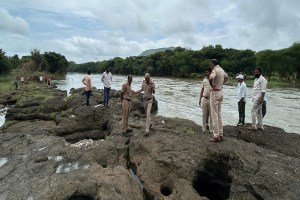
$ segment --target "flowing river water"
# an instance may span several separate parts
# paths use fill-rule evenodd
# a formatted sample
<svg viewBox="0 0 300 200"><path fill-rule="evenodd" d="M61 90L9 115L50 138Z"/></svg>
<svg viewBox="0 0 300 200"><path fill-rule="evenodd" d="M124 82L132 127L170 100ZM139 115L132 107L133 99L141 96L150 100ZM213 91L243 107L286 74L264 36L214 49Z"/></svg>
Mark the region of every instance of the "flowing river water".
<svg viewBox="0 0 300 200"><path fill-rule="evenodd" d="M198 104L202 80L198 79L182 79L172 78L152 77L156 85L156 92L155 96L158 101L158 111L157 115L168 117L174 117L188 119L193 121L198 124L201 124L202 111ZM286 131L300 134L300 88L269 88L267 91L268 102L267 100L267 113L264 119L264 124L282 128ZM236 87L234 86L225 85L223 89L224 95L224 101L222 105L222 109L223 125L236 125L238 121L238 115L236 95ZM69 91L72 88L79 88L84 86L81 81L84 75L80 73L68 73L64 79L55 81L55 83L58 87L60 89ZM248 87L247 101L246 106L246 122L251 123L251 109L252 103L251 99L252 93L252 88ZM118 75L113 75L113 80L112 89L120 90L122 85L126 80L128 76ZM103 85L101 81L101 74L92 74L92 84L99 89L103 88ZM142 76L133 76L132 89L136 90L140 89L143 78ZM2 125L0 118L0 126Z"/></svg>

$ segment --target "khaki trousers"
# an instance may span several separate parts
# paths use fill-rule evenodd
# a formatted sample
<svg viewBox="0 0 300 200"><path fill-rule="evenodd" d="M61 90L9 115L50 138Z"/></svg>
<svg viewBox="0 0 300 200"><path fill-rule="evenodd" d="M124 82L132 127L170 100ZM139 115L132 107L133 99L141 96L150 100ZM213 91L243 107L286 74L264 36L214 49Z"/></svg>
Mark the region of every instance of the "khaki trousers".
<svg viewBox="0 0 300 200"><path fill-rule="evenodd" d="M213 124L213 133L214 137L224 136L223 135L223 129L221 111L221 107L223 100L223 92L221 91L211 91L210 100L211 116Z"/></svg>
<svg viewBox="0 0 300 200"><path fill-rule="evenodd" d="M123 114L122 121L122 130L125 131L128 129L128 120L131 106L131 102L124 99L122 102L122 110Z"/></svg>
<svg viewBox="0 0 300 200"><path fill-rule="evenodd" d="M213 125L210 111L211 110L210 107L210 100L206 99L207 98L202 97L201 101L202 109L202 127L203 131L206 130L206 126L208 125L208 120L210 123L210 125L209 126L211 131L213 129Z"/></svg>
<svg viewBox="0 0 300 200"><path fill-rule="evenodd" d="M154 99L152 99L148 101L144 101L144 106L146 114L146 132L149 132L150 127L151 123L151 111L153 100Z"/></svg>
<svg viewBox="0 0 300 200"><path fill-rule="evenodd" d="M256 127L256 119L257 117L258 125L261 126L263 125L262 118L263 118L262 115L262 102L260 102L258 98L253 100L253 105L251 110L252 120L252 126Z"/></svg>

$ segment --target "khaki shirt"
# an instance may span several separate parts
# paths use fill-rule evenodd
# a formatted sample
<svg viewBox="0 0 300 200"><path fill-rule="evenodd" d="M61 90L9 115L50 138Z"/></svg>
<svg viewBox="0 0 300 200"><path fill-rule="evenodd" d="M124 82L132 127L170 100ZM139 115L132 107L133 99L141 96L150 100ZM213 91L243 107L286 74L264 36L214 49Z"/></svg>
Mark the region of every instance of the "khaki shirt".
<svg viewBox="0 0 300 200"><path fill-rule="evenodd" d="M127 82L122 85L122 89L121 92L124 93L123 98L127 99L131 99L131 95L132 91L131 88L131 84L130 86L128 82Z"/></svg>
<svg viewBox="0 0 300 200"><path fill-rule="evenodd" d="M86 75L84 78L85 88L86 91L92 90L91 77L90 75Z"/></svg>
<svg viewBox="0 0 300 200"><path fill-rule="evenodd" d="M142 90L144 91L144 95L143 96L144 100L147 100L153 97L153 92L155 89L155 85L152 79L151 78L149 83L147 83L144 79L142 85Z"/></svg>
<svg viewBox="0 0 300 200"><path fill-rule="evenodd" d="M218 65L216 66L215 66L211 73L210 78L214 79L212 81L212 89L217 89L222 90L222 88L224 81L225 78L228 78L228 76L222 68Z"/></svg>
<svg viewBox="0 0 300 200"><path fill-rule="evenodd" d="M206 76L203 80L202 84L203 92L203 96L209 98L210 96L210 91L211 89L209 81L207 77Z"/></svg>

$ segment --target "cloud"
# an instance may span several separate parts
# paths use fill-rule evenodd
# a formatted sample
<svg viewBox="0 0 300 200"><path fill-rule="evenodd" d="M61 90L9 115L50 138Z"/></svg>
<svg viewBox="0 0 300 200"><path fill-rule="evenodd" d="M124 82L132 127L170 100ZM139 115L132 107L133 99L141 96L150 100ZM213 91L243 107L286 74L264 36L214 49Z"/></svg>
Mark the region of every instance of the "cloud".
<svg viewBox="0 0 300 200"><path fill-rule="evenodd" d="M16 16L16 17L10 15L8 11L2 8L0 8L0 29L1 31L5 31L17 34L21 34L21 35L29 33L30 30L29 25L25 20L21 18Z"/></svg>
<svg viewBox="0 0 300 200"><path fill-rule="evenodd" d="M90 0L87 4L79 0L67 1L55 0L51 1L17 0L2 0L0 4L4 9L0 10L1 21L0 28L5 24L5 32L1 41L2 48L13 50L8 41L13 41L12 33L21 33L12 28L8 28L19 20L28 25L23 34L29 32L28 22L30 25L30 34L24 35L24 43L22 48L17 45L23 45L19 42L13 45L15 49L29 49L37 48L43 51L54 51L65 55L67 59L77 62L92 61L112 58L116 56L124 57L138 55L144 50L163 47L178 46L194 49L200 49L204 46L209 45L221 44L224 48L251 49L256 50L285 48L300 40L300 15L298 11L300 7L300 1L296 0L281 1L277 0L272 1L266 0L181 0L150 0L146 1L136 0ZM19 24L16 28L22 28Z"/></svg>

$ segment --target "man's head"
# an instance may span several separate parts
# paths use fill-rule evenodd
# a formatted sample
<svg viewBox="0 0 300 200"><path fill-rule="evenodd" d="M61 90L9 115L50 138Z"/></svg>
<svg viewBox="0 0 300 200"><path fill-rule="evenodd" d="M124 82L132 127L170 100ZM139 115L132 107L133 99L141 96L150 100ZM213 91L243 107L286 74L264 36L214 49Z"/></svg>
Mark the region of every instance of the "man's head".
<svg viewBox="0 0 300 200"><path fill-rule="evenodd" d="M129 84L130 86L132 82L132 75L128 75L128 80L127 80Z"/></svg>
<svg viewBox="0 0 300 200"><path fill-rule="evenodd" d="M216 59L212 59L211 62L211 66L212 70L215 66L219 65L219 61Z"/></svg>
<svg viewBox="0 0 300 200"><path fill-rule="evenodd" d="M108 72L110 71L108 67L106 70L106 73L110 73Z"/></svg>
<svg viewBox="0 0 300 200"><path fill-rule="evenodd" d="M87 73L89 76L91 74L91 70L88 70Z"/></svg>
<svg viewBox="0 0 300 200"><path fill-rule="evenodd" d="M211 69L209 68L205 70L205 77L209 78L208 77L210 76L211 70Z"/></svg>
<svg viewBox="0 0 300 200"><path fill-rule="evenodd" d="M259 78L260 77L262 72L261 68L257 67L256 67L254 71L254 74L255 78Z"/></svg>
<svg viewBox="0 0 300 200"><path fill-rule="evenodd" d="M148 83L150 83L150 75L151 74L147 73L145 75L145 81Z"/></svg>
<svg viewBox="0 0 300 200"><path fill-rule="evenodd" d="M244 76L241 74L236 77L236 78L238 81L239 82L243 82L244 80Z"/></svg>

